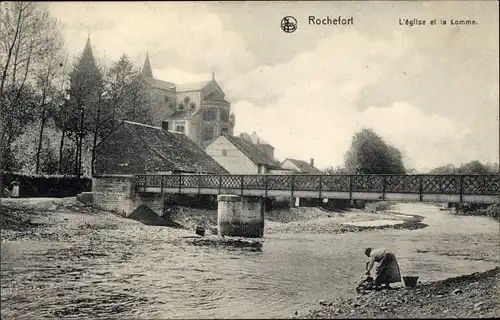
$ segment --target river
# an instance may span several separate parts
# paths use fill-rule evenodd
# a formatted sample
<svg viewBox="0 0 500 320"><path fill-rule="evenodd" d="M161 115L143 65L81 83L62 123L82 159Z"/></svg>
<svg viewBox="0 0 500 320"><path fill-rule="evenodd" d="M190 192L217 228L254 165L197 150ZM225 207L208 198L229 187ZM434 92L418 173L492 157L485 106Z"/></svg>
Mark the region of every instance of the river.
<svg viewBox="0 0 500 320"><path fill-rule="evenodd" d="M355 285L363 275L365 258L364 247L386 246L396 252L403 275L418 275L423 282L490 269L498 266L498 249L499 225L492 218L455 216L432 205L407 203L395 206L392 211L422 215L429 227L417 230L383 230L331 235L295 234L274 234L266 236L261 252L257 252L187 245L177 239L187 231L144 225L108 214L99 215L70 213L50 216L52 225L39 231L44 236L43 240L2 241L1 298L2 306L1 311L2 319L54 317L77 318L94 317L145 318L263 318L291 316L295 310L302 312L318 305L318 300L325 299L330 300L355 293Z"/></svg>

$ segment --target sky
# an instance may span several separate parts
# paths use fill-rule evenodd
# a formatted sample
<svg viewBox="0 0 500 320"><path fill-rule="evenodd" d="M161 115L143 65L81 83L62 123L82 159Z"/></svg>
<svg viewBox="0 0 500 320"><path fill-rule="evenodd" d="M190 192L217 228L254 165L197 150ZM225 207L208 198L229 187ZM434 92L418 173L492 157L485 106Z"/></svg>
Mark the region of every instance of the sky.
<svg viewBox="0 0 500 320"><path fill-rule="evenodd" d="M185 83L210 79L213 71L236 117L235 134L255 132L274 146L276 158L314 159L318 168L342 166L354 132L370 127L386 141L402 151L406 166L421 171L450 163L456 165L470 161L499 162L499 3L494 1L424 1L282 2L54 2L49 4L50 13L61 22L69 55L74 58L81 53L89 34L94 52L98 60L107 62L117 60L124 52L140 67L148 51L155 78L176 83ZM320 18L353 17L353 25L309 25L309 16ZM280 26L284 16L293 16L299 23L294 33L285 33ZM450 20L475 20L476 25L451 25ZM426 20L426 25L406 25L403 20ZM436 25L429 24L435 18Z"/></svg>

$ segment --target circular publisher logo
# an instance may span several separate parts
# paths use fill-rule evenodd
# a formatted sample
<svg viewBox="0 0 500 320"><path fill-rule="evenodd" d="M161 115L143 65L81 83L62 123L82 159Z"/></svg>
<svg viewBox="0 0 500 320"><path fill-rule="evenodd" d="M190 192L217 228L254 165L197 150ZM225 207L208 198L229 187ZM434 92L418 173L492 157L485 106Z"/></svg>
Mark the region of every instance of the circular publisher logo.
<svg viewBox="0 0 500 320"><path fill-rule="evenodd" d="M290 16L285 16L281 21L281 27L283 31L287 33L291 33L295 31L297 29L297 25L298 25L297 21L294 17Z"/></svg>

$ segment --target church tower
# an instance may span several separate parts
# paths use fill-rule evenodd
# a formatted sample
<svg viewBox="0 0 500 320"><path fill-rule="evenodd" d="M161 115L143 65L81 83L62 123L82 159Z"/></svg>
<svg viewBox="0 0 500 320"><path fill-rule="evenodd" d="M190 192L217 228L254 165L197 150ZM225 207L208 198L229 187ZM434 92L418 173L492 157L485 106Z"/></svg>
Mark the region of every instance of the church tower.
<svg viewBox="0 0 500 320"><path fill-rule="evenodd" d="M153 78L153 75L148 53L147 52L144 64L142 70L142 75L149 78Z"/></svg>
<svg viewBox="0 0 500 320"><path fill-rule="evenodd" d="M141 75L146 85L145 89L149 94L149 104L155 119L153 125L183 133L199 146L203 148L216 137L225 134L233 135L235 120L235 116L231 112L231 104L225 98L225 94L215 79L214 71L210 80L191 83L178 84L154 78L148 52L141 71Z"/></svg>

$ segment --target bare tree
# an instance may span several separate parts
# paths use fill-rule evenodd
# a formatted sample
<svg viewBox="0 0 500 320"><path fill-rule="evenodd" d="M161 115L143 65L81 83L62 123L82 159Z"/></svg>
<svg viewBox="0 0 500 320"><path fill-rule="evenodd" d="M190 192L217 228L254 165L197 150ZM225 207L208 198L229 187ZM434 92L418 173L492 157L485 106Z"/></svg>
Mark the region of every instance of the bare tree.
<svg viewBox="0 0 500 320"><path fill-rule="evenodd" d="M63 38L60 32L60 29L54 20L52 31L48 39L53 45L53 49L42 58L39 69L36 73L37 88L41 97L39 109L40 125L38 145L36 155L36 167L35 172L38 173L40 166L40 156L42 148L43 134L47 119L55 113L58 105L64 97L64 93L58 90L64 80L64 76L65 55L63 47Z"/></svg>
<svg viewBox="0 0 500 320"><path fill-rule="evenodd" d="M24 123L31 118L26 107L26 94L32 94L30 87L36 86L36 71L41 66L40 62L54 49L56 44L52 41L53 35L54 21L49 15L46 4L31 2L1 2L0 7L0 67L1 71L0 88L0 168L6 169L5 157L14 138L22 128L16 127L15 124ZM21 117L20 121L15 121L17 117Z"/></svg>

